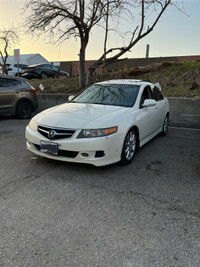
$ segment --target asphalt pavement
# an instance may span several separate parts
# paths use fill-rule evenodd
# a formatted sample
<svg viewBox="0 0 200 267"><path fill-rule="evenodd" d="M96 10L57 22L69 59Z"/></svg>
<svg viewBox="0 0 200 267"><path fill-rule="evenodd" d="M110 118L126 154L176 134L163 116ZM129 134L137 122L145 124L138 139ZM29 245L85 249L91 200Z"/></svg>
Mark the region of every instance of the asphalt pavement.
<svg viewBox="0 0 200 267"><path fill-rule="evenodd" d="M28 121L5 118L0 118L0 267L16 267L20 266L35 267L41 266L56 267L78 267L82 266L93 267L161 267L165 266L200 267L200 130L175 128L170 128L167 137L157 137L141 148L130 165L124 167L117 164L99 168L88 165L61 162L39 157L26 150L24 132Z"/></svg>

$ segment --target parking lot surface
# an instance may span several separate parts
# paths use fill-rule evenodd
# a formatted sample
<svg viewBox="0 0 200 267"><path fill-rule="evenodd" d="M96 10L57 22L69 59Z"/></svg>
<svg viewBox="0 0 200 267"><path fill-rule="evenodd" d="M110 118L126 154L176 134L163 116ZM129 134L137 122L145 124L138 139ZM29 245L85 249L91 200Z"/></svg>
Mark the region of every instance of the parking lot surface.
<svg viewBox="0 0 200 267"><path fill-rule="evenodd" d="M0 267L25 266L29 267L48 266L56 267L71 266L140 267L183 266L200 267L200 130L170 128L167 137L157 137L141 148L130 165L124 167L117 164L99 168L93 166L60 162L38 157L26 150L24 132L28 121L5 118L0 118Z"/></svg>

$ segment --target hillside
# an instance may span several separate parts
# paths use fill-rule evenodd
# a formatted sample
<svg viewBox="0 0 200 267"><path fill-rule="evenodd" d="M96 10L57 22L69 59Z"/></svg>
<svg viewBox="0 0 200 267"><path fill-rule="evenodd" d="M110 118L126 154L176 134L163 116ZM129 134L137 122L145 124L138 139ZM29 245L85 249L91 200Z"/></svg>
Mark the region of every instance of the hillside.
<svg viewBox="0 0 200 267"><path fill-rule="evenodd" d="M147 81L154 83L159 82L162 88L163 94L168 97L200 97L200 62L190 62L176 63L164 62L166 63L152 65L145 67L141 68L125 69L114 72L105 73L102 75L95 75L94 79L95 82L104 80L113 79L139 79ZM55 79L39 80L37 79L29 80L29 83L35 87L38 92L45 93L54 93L77 94L80 90L78 81L78 77L74 77L68 78L60 77L59 79ZM42 92L39 88L39 84L42 83L45 89Z"/></svg>

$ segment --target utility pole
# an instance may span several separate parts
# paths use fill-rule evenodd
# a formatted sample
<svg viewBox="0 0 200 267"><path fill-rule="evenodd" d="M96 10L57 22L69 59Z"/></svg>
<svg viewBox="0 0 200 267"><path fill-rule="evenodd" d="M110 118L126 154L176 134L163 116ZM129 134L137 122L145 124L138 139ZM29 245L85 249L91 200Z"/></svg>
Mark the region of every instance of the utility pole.
<svg viewBox="0 0 200 267"><path fill-rule="evenodd" d="M149 52L150 46L151 45L147 44L146 49L146 58L149 58Z"/></svg>

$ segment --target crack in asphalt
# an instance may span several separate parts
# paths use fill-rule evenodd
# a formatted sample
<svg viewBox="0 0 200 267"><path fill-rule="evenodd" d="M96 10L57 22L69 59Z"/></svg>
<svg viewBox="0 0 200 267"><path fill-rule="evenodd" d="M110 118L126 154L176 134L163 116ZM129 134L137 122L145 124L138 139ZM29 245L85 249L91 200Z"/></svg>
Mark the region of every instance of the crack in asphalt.
<svg viewBox="0 0 200 267"><path fill-rule="evenodd" d="M20 188L28 184L35 179L42 176L47 174L48 173L52 171L50 170L42 174L38 174L26 175L26 176L16 180L8 182L8 183L0 187L0 197L4 197L4 198L9 195L15 192ZM9 188L13 186L15 187L13 188Z"/></svg>
<svg viewBox="0 0 200 267"><path fill-rule="evenodd" d="M140 197L142 199L147 203L148 203L156 208L161 209L165 209L169 211L174 211L187 215L200 219L200 213L186 210L183 207L177 206L173 204L163 200L147 195L145 195L139 192L120 190L115 190L111 188L107 188L103 186L94 184L92 183L88 183L77 181L73 178L75 177L71 177L69 178L65 178L64 180L68 182L70 182L74 184L83 184L92 188L97 188L103 190L105 190L114 194L118 194L136 197ZM41 178L42 176L47 174L48 173L52 171L50 169L49 171L42 174L27 175L24 177L17 180L12 181L0 187L0 197L5 197L17 191L21 186L25 186L26 185L35 179L39 177ZM16 187L12 189L14 190L9 189L10 186L14 186ZM55 166L56 169L60 166Z"/></svg>
<svg viewBox="0 0 200 267"><path fill-rule="evenodd" d="M92 184L88 184L89 186L106 190L113 193L120 194L128 195L136 197L141 197L144 201L157 208L162 209L166 209L169 211L174 211L194 217L200 219L200 213L196 212L189 211L181 207L175 205L163 200L158 199L158 198L145 195L139 192L129 191L119 191L111 189L106 188L101 186ZM158 202L158 204L155 203ZM161 204L162 206L159 205Z"/></svg>

